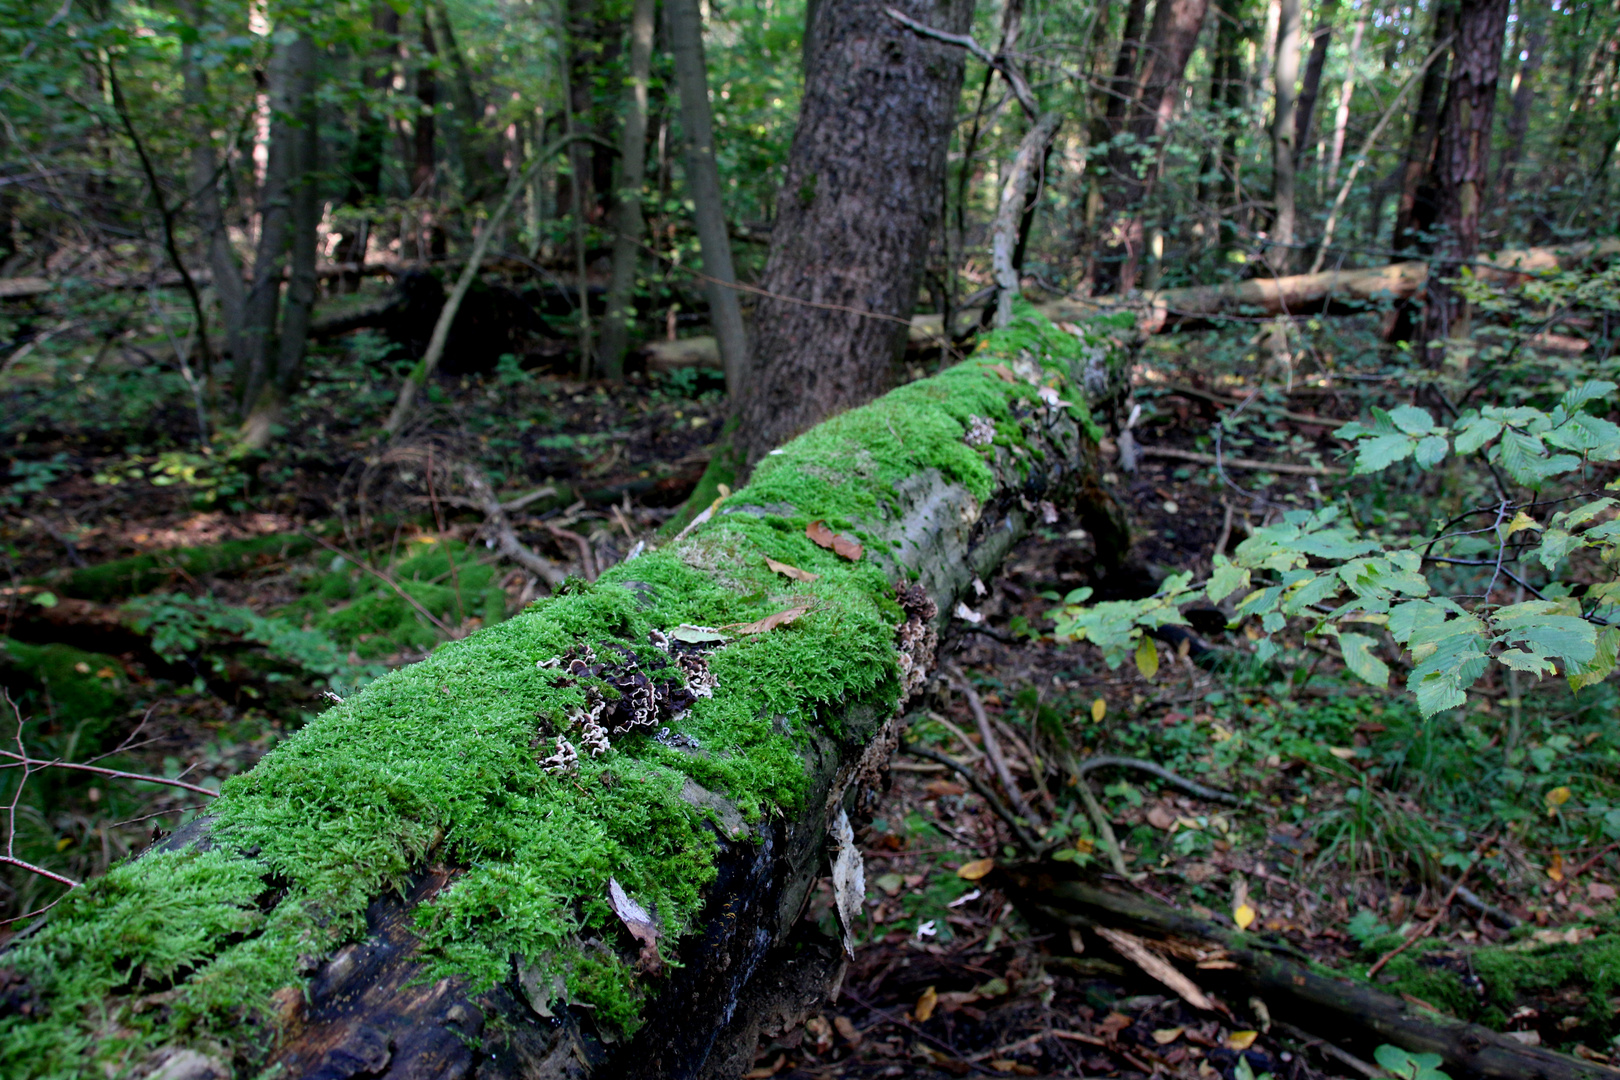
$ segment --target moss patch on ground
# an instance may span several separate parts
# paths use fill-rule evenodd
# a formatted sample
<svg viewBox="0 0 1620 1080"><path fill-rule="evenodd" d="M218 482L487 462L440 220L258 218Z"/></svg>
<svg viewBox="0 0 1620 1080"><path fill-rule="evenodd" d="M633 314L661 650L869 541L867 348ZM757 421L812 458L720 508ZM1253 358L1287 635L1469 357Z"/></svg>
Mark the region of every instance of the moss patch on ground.
<svg viewBox="0 0 1620 1080"><path fill-rule="evenodd" d="M213 808L212 849L157 853L124 865L68 896L42 929L11 947L0 961L26 979L44 1014L0 1020L0 1074L14 1076L118 1075L158 1044L181 1042L225 1049L252 1068L272 1040L251 1032L269 1016L268 997L277 987L301 983L296 957L323 954L362 931L365 905L432 859L457 868L455 882L417 910L418 927L436 974L458 974L482 988L509 977L514 954L566 982L567 994L626 1032L634 1028L648 986L613 947L620 928L605 899L608 876L656 912L670 943L694 926L717 848L706 815L678 795L689 778L735 803L749 820L799 808L808 782L801 753L814 732L833 731L852 714L887 715L900 695L894 627L902 619L888 578L873 560L849 563L806 538L807 520L821 517L839 529L882 520L885 495L900 479L934 468L983 500L993 489L987 449L963 441L973 416L998 422L998 438L1016 436L1012 404L1036 396L1035 387L996 373L1000 355L989 353L825 423L763 462L750 486L727 503L765 511L722 514L686 538L613 568L592 586L573 581L561 594L389 675L325 713L226 786ZM584 693L539 665L584 642L604 656L623 648L652 663L649 634L683 626L734 626L801 605L807 613L767 633L734 637L708 657L717 688L671 725L683 746L643 733L620 736L602 757L581 756L576 775L553 775L540 764ZM790 581L767 568L766 556L821 575L812 583ZM1034 357L1057 370L1064 358Z"/></svg>
<svg viewBox="0 0 1620 1080"><path fill-rule="evenodd" d="M180 548L140 555L75 570L59 579L43 582L64 595L101 602L106 602L142 594L186 580L226 574L243 574L259 566L305 554L315 547L314 540L299 534L278 534L197 547Z"/></svg>
<svg viewBox="0 0 1620 1080"><path fill-rule="evenodd" d="M84 651L63 643L31 644L0 637L0 676L24 713L52 720L63 731L72 735L74 748L80 754L97 748L106 729L125 712L128 680L121 662L112 656Z"/></svg>

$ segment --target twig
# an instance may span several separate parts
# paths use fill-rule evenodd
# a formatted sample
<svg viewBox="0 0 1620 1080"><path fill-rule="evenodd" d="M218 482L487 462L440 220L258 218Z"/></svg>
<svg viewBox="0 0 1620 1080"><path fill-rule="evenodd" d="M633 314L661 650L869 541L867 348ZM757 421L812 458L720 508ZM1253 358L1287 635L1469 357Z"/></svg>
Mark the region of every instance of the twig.
<svg viewBox="0 0 1620 1080"><path fill-rule="evenodd" d="M1381 957L1369 969L1365 978L1370 980L1390 961L1430 934L1446 916L1453 901L1462 887L1465 879L1473 867L1475 860L1471 860L1468 866L1464 867L1434 916L1406 939L1403 943ZM1494 842L1498 834L1492 833L1479 843L1474 850L1476 859Z"/></svg>
<svg viewBox="0 0 1620 1080"><path fill-rule="evenodd" d="M1587 872L1605 856L1620 847L1620 843L1611 843L1601 849L1590 858L1566 875L1570 880Z"/></svg>
<svg viewBox="0 0 1620 1080"><path fill-rule="evenodd" d="M11 759L13 763L8 765L0 764L0 769L22 767L32 772L54 767L75 771L87 772L112 778L134 780L175 787L213 798L218 796L219 792L181 781L147 774L133 773L74 762L55 760L34 759L13 751L0 750L0 757Z"/></svg>
<svg viewBox="0 0 1620 1080"><path fill-rule="evenodd" d="M934 722L939 724L956 737L968 754L970 762L982 759L984 755L971 741L967 734L963 730L948 719L932 710L925 715Z"/></svg>
<svg viewBox="0 0 1620 1080"><path fill-rule="evenodd" d="M902 1017L897 1017L863 997L851 987L845 986L842 993L886 1022L906 1028L924 1040L951 1054L954 1059L962 1061L971 1068L981 1073L989 1073L986 1069L973 1061L963 1058L960 1051L949 1043L929 1034Z"/></svg>
<svg viewBox="0 0 1620 1080"><path fill-rule="evenodd" d="M323 538L304 529L302 534L327 550L355 563L361 570L382 582L390 588L433 625L448 637L455 637L454 631L407 592L389 575L371 566L364 560L335 546Z"/></svg>
<svg viewBox="0 0 1620 1080"><path fill-rule="evenodd" d="M580 553L581 571L587 581L595 582L597 575L594 555L588 540L579 534L548 521L541 521L542 527L555 538L574 544Z"/></svg>
<svg viewBox="0 0 1620 1080"><path fill-rule="evenodd" d="M1233 522L1234 510L1229 500L1223 497L1221 501L1223 508L1223 522L1212 553L1212 562L1215 555L1223 555L1230 540Z"/></svg>
<svg viewBox="0 0 1620 1080"><path fill-rule="evenodd" d="M1286 1022L1274 1021L1276 1027L1309 1048L1317 1049L1325 1056L1372 1080L1380 1080L1387 1075L1379 1068L1352 1055L1326 1040L1305 1031Z"/></svg>
<svg viewBox="0 0 1620 1080"><path fill-rule="evenodd" d="M1239 807L1243 803L1239 796L1222 790L1209 787L1187 779L1156 763L1142 759L1107 755L1098 755L1087 759L1077 767L1076 774L1082 776L1096 769L1107 767L1127 768L1149 773L1199 798Z"/></svg>
<svg viewBox="0 0 1620 1080"><path fill-rule="evenodd" d="M988 66L998 71L1004 76L1029 119L1036 119L1038 111L1032 92L1026 80L1003 56L991 54L988 50L969 35L957 34L938 29L917 21L890 6L884 10L888 16L922 36L967 49Z"/></svg>
<svg viewBox="0 0 1620 1080"><path fill-rule="evenodd" d="M497 548L502 554L546 582L549 588L556 589L567 577L553 562L540 556L521 542L507 517L508 510L540 497L542 492L555 489L544 488L509 504L502 504L482 472L469 462L462 465L462 480L472 493L474 502L485 515L487 525L493 532Z"/></svg>
<svg viewBox="0 0 1620 1080"><path fill-rule="evenodd" d="M15 866L30 872L73 888L81 887L82 883L73 879L9 855L0 855L0 864Z"/></svg>
<svg viewBox="0 0 1620 1080"><path fill-rule="evenodd" d="M952 666L946 672L951 682L966 698L982 739L984 750L1015 811L1032 824L1037 820L1025 802L1020 791L1013 778L981 700L969 681L959 668Z"/></svg>
<svg viewBox="0 0 1620 1080"><path fill-rule="evenodd" d="M1221 464L1226 467L1284 474L1322 477L1345 475L1345 470L1336 467L1306 465L1283 462L1269 462L1245 458L1238 458L1222 455L1218 462L1215 455L1160 446L1141 446L1138 451L1142 456L1185 461L1209 465Z"/></svg>
<svg viewBox="0 0 1620 1080"><path fill-rule="evenodd" d="M1125 864L1122 851L1110 823L1108 816L1093 792L1087 779L1075 771L1075 785L1098 834L1098 839L1116 874L1128 881L1137 880Z"/></svg>
<svg viewBox="0 0 1620 1080"><path fill-rule="evenodd" d="M1039 853L1043 847L985 783L979 779L970 767L942 753L911 743L904 743L899 748L901 753L924 758L944 765L963 777L973 789L1013 831L1023 846L1032 853Z"/></svg>

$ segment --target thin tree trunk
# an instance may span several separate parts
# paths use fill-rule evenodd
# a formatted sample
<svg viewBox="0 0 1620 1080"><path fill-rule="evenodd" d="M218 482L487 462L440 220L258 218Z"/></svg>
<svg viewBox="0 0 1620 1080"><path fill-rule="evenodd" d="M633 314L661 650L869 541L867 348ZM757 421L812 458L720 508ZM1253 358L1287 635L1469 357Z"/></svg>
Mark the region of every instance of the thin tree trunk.
<svg viewBox="0 0 1620 1080"><path fill-rule="evenodd" d="M748 348L735 281L731 249L715 153L711 108L698 0L666 0L667 29L679 88L683 134L686 145L687 186L694 203L694 217L699 239L712 327L719 342L730 397L735 403L743 392ZM816 20L818 34L828 19L831 7L824 2ZM773 235L773 249L783 224L780 217Z"/></svg>
<svg viewBox="0 0 1620 1080"><path fill-rule="evenodd" d="M1254 37L1249 14L1249 0L1221 0L1217 10L1217 75L1212 79L1211 98L1219 103L1224 134L1217 166L1219 173L1217 204L1217 241L1222 254L1234 247L1246 221L1241 208L1243 193L1239 141L1242 131L1241 115L1245 104L1246 82L1243 69L1243 46Z"/></svg>
<svg viewBox="0 0 1620 1080"><path fill-rule="evenodd" d="M317 291L316 260L320 217L318 112L316 95L317 77L315 49L308 35L301 35L293 46L296 107L290 200L291 255L289 280L278 343L277 383L283 398L295 391L301 377L309 325Z"/></svg>
<svg viewBox="0 0 1620 1080"><path fill-rule="evenodd" d="M579 139L569 142L568 157L569 166L567 192L575 261L577 308L577 326L579 361L578 372L581 379L589 378L592 372L592 329L590 317L588 269L585 233L585 210L588 178ZM569 46L567 27L563 26L560 36L563 58L559 68L562 85L564 133L570 135L582 135L587 129L576 112L572 81L572 50Z"/></svg>
<svg viewBox="0 0 1620 1080"><path fill-rule="evenodd" d="M1020 293L1019 272L1015 252L1020 224L1038 169L1058 131L1062 118L1059 112L1050 112L1040 118L1023 137L1007 174L992 232L992 260L998 291L995 325L1003 328L1012 324L1014 300Z"/></svg>
<svg viewBox="0 0 1620 1080"><path fill-rule="evenodd" d="M1448 282L1461 266L1472 261L1480 252L1480 215L1509 0L1462 0L1458 11L1455 59L1433 168L1443 231L1438 251L1439 261L1430 283L1422 341L1467 337L1469 322L1468 304Z"/></svg>
<svg viewBox="0 0 1620 1080"><path fill-rule="evenodd" d="M1301 12L1299 0L1281 0L1275 62L1275 104L1273 134L1273 184L1274 218L1266 259L1274 274L1286 274L1291 265L1296 221L1295 163L1294 151L1297 132L1296 89L1299 69Z"/></svg>
<svg viewBox="0 0 1620 1080"><path fill-rule="evenodd" d="M454 113L446 129L451 141L451 149L459 165L465 187L464 198L469 202L479 202L493 194L500 179L492 176L486 150L489 135L482 128L482 107L474 90L470 70L456 38L445 0L431 0L435 36L450 64Z"/></svg>
<svg viewBox="0 0 1620 1080"><path fill-rule="evenodd" d="M772 449L829 415L863 403L882 392L904 347L931 238L938 226L948 147L965 66L962 50L914 32L885 14L889 5L923 25L961 35L971 23L969 0L822 0L815 28L819 61L805 94L777 210L755 323L757 337L739 415L736 445L746 470Z"/></svg>
<svg viewBox="0 0 1620 1080"><path fill-rule="evenodd" d="M435 142L436 138L437 79L435 69L437 58L437 44L425 10L421 14L420 37L422 53L416 65L415 92L419 107L414 118L414 156L412 178L414 192L418 197L431 194L436 172Z"/></svg>
<svg viewBox="0 0 1620 1080"><path fill-rule="evenodd" d="M1329 160L1327 164L1327 186L1330 190L1335 185L1342 158L1350 111L1356 80L1357 68L1366 22L1364 18L1358 18L1353 26L1346 74L1342 84L1334 124Z"/></svg>
<svg viewBox="0 0 1620 1080"><path fill-rule="evenodd" d="M1141 49L1147 7L1146 0L1128 0L1122 34L1111 77L1107 82L1106 100L1092 126L1091 144L1099 148L1106 147L1106 168L1097 213L1088 212L1088 230L1091 234L1088 271L1092 292L1105 293L1116 290L1125 253L1104 255L1105 250L1122 247L1124 238L1112 227L1119 204L1118 193L1136 168L1136 157L1118 138L1124 131L1134 96L1137 59ZM1103 223L1099 232L1097 224L1099 217Z"/></svg>
<svg viewBox="0 0 1620 1080"><path fill-rule="evenodd" d="M290 185L294 154L292 145L295 134L289 121L296 111L293 102L293 40L275 44L268 72L268 93L271 114L264 182L259 197L260 221L251 284L245 299L241 355L235 359L235 389L239 410L250 409L272 374L283 268L290 225Z"/></svg>
<svg viewBox="0 0 1620 1080"><path fill-rule="evenodd" d="M1542 64L1545 44L1545 10L1540 4L1530 4L1521 9L1528 24L1525 36L1525 56L1515 76L1512 91L1512 109L1506 124L1506 138L1497 169L1497 180L1494 202L1498 212L1504 212L1514 188L1518 166L1522 158L1536 92L1536 81Z"/></svg>
<svg viewBox="0 0 1620 1080"><path fill-rule="evenodd" d="M184 80L184 99L193 124L190 178L190 199L205 246L215 294L218 299L227 352L234 358L240 352L245 299L241 267L229 239L219 195L220 170L214 152L207 102L207 81L197 57L194 42L182 42L182 65ZM186 10L188 20L194 28L203 25L204 13L201 3L190 3Z"/></svg>
<svg viewBox="0 0 1620 1080"><path fill-rule="evenodd" d="M1296 125L1294 145L1296 169L1309 142L1316 104L1319 97L1322 77L1331 42L1333 27L1338 10L1338 0L1322 0L1317 9L1316 24L1312 32L1311 44L1296 108Z"/></svg>
<svg viewBox="0 0 1620 1080"><path fill-rule="evenodd" d="M616 381L623 378L624 357L629 344L629 327L633 313L634 291L643 231L641 192L645 177L645 159L649 84L657 0L635 0L631 16L629 72L621 146L621 173L614 213L615 234L612 261L612 276L601 335L600 364L602 377Z"/></svg>
<svg viewBox="0 0 1620 1080"><path fill-rule="evenodd" d="M381 194L382 169L388 130L386 118L374 103L391 93L394 61L398 55L399 14L386 0L374 0L372 9L371 46L369 54L360 58L362 94L356 108L355 136L349 159L348 182L342 202L349 207L363 207ZM343 228L336 254L337 262L356 265L357 271L340 277L338 287L343 292L358 291L369 244L372 222L369 215Z"/></svg>

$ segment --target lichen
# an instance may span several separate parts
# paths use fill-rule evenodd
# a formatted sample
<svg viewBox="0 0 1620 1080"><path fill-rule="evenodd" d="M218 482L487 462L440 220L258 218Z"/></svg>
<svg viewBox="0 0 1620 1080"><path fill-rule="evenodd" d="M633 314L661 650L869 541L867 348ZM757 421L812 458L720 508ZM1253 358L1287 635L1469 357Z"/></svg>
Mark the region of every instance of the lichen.
<svg viewBox="0 0 1620 1080"><path fill-rule="evenodd" d="M23 1076L120 1075L162 1043L207 1042L231 1048L244 1069L261 1062L272 991L301 983L297 957L323 955L361 933L369 899L402 888L429 860L454 869L452 882L415 912L431 974L464 976L475 990L510 977L514 955L566 981L566 995L595 1007L598 1020L628 1031L653 990L617 952L619 924L605 897L608 877L657 914L666 942L694 928L715 865L713 811L681 799L689 780L732 802L749 822L802 807L809 782L802 754L818 731L838 735L849 716L889 716L902 691L895 629L916 617L897 604L892 582L872 558L853 563L809 541L805 526L819 518L838 530L875 529L896 483L931 468L984 501L996 483L988 460L962 439L973 415L1015 427L1039 396L1034 385L996 373L994 354L963 363L826 422L766 459L713 520L685 538L613 568L594 584L572 581L558 595L382 678L323 714L225 787L212 807L211 850L155 853L121 866L72 895L39 931L12 946L0 960L26 980L41 1009L0 1019L0 1075ZM688 626L740 626L792 606L807 606L805 614L768 632L735 637L706 657L715 689L665 725L678 739L643 728L616 735L601 756L579 755L575 774L550 775L542 763L572 713L587 706L585 687L555 679L538 664L579 648L643 650L653 634ZM766 556L820 575L814 582L789 581L768 568ZM156 990L168 991L159 1007L140 1004Z"/></svg>

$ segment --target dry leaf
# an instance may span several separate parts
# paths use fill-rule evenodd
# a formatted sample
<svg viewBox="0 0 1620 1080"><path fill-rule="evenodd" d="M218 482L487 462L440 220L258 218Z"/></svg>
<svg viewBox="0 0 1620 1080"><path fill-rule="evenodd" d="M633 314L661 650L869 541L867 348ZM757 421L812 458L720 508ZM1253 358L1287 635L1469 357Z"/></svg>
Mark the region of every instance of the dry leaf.
<svg viewBox="0 0 1620 1080"><path fill-rule="evenodd" d="M1093 854L1095 850L1095 840L1085 837L1076 838L1075 844L1075 848L1080 854L1089 855Z"/></svg>
<svg viewBox="0 0 1620 1080"><path fill-rule="evenodd" d="M989 366L988 370L992 372L1008 383L1015 383L1019 381L1016 375L1005 364L997 363Z"/></svg>
<svg viewBox="0 0 1620 1080"><path fill-rule="evenodd" d="M851 561L858 561L863 557L864 549L861 544L839 533L834 533L822 520L814 520L806 528L806 536L817 545Z"/></svg>
<svg viewBox="0 0 1620 1080"><path fill-rule="evenodd" d="M1155 828L1165 831L1173 829L1177 824L1177 816L1162 804L1156 804L1147 811L1146 821Z"/></svg>
<svg viewBox="0 0 1620 1080"><path fill-rule="evenodd" d="M1564 878L1563 861L1561 853L1555 852L1551 861L1547 868L1546 873L1549 879L1555 882L1562 882Z"/></svg>
<svg viewBox="0 0 1620 1080"><path fill-rule="evenodd" d="M766 633L778 627L792 623L811 610L811 606L806 604L792 607L775 613L757 621L744 624L728 625L725 629L731 630L740 635L756 635Z"/></svg>
<svg viewBox="0 0 1620 1080"><path fill-rule="evenodd" d="M833 1022L838 1034L852 1047L859 1046L863 1038L862 1033L854 1027L853 1023L845 1016L836 1016Z"/></svg>
<svg viewBox="0 0 1620 1080"><path fill-rule="evenodd" d="M931 797L939 797L960 796L965 794L965 788L961 785L949 780L936 779L928 783L924 790Z"/></svg>
<svg viewBox="0 0 1620 1080"><path fill-rule="evenodd" d="M939 1000L935 987L929 986L919 998L914 1009L915 1020L920 1023L925 1022L931 1018Z"/></svg>
<svg viewBox="0 0 1620 1080"><path fill-rule="evenodd" d="M1155 1042L1159 1045L1167 1045L1177 1040L1186 1030L1182 1027L1173 1027L1175 1028L1157 1029L1152 1033Z"/></svg>
<svg viewBox="0 0 1620 1080"><path fill-rule="evenodd" d="M1109 927L1097 926L1094 931L1106 940L1119 954L1135 963L1147 974L1168 987L1189 1004L1201 1010L1216 1011L1215 1003L1191 980L1161 957L1151 951L1142 940L1122 931Z"/></svg>
<svg viewBox="0 0 1620 1080"><path fill-rule="evenodd" d="M820 575L805 571L791 565L774 560L767 556L764 561L772 571L782 574L794 580L806 583L817 581Z"/></svg>
<svg viewBox="0 0 1620 1080"><path fill-rule="evenodd" d="M614 878L609 877L609 896L610 904L629 932L642 945L637 967L646 973L655 974L661 971L662 963L657 947L659 932L650 914L629 896Z"/></svg>
<svg viewBox="0 0 1620 1080"><path fill-rule="evenodd" d="M1599 882L1591 882L1587 887L1587 898L1595 902L1616 900L1616 890L1610 885Z"/></svg>
<svg viewBox="0 0 1620 1080"><path fill-rule="evenodd" d="M963 880L976 881L986 876L996 866L994 858L986 858L973 861L965 864L957 870L957 876Z"/></svg>
<svg viewBox="0 0 1620 1080"><path fill-rule="evenodd" d="M854 931L862 914L866 890L864 863L845 810L841 806L830 830L836 849L831 865L835 904L843 932L843 944L847 954L853 957L855 944ZM838 1025L847 1025L848 1021L841 1017L834 1022ZM851 1043L859 1043L858 1033ZM844 1026L839 1026L840 1034L844 1033Z"/></svg>
<svg viewBox="0 0 1620 1080"><path fill-rule="evenodd" d="M1256 1040L1259 1032L1251 1030L1232 1032L1225 1040L1225 1046L1229 1049L1235 1051L1242 1051L1248 1049Z"/></svg>
<svg viewBox="0 0 1620 1080"><path fill-rule="evenodd" d="M1093 722L1099 722L1103 719L1106 712L1106 702L1104 698L1098 697L1093 701L1090 712Z"/></svg>
<svg viewBox="0 0 1620 1080"><path fill-rule="evenodd" d="M1232 917L1240 930L1245 930L1255 921L1256 913L1253 907L1245 903L1239 905L1234 909Z"/></svg>

